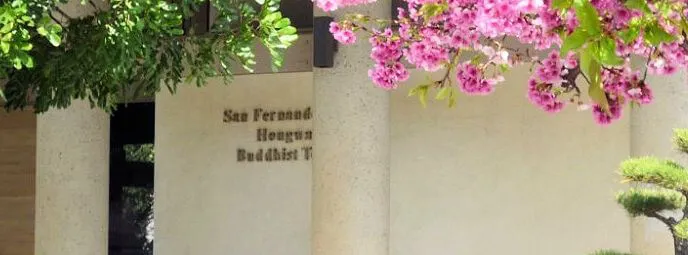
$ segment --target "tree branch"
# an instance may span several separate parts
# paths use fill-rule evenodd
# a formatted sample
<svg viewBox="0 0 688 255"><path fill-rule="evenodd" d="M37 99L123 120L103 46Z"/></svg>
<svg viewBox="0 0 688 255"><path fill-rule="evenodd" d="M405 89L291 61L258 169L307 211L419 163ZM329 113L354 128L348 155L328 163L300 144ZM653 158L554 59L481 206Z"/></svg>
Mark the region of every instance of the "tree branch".
<svg viewBox="0 0 688 255"><path fill-rule="evenodd" d="M646 79L649 67L648 69L648 67L652 57L652 55L656 49L654 46L651 49L649 55L648 53L648 58L645 65L645 68L642 80L644 81Z"/></svg>
<svg viewBox="0 0 688 255"><path fill-rule="evenodd" d="M54 16L52 12L48 12L49 15L53 21L63 27L65 26L65 25L61 23L61 21Z"/></svg>
<svg viewBox="0 0 688 255"><path fill-rule="evenodd" d="M683 214L681 219L684 220L688 218L688 191L682 190L680 192L686 200L686 204L683 209L682 212Z"/></svg>
<svg viewBox="0 0 688 255"><path fill-rule="evenodd" d="M661 215L656 212L650 212L646 214L648 215L647 216L658 219L659 220L669 227L671 229L673 229L673 226L677 224L678 222L672 217L666 217Z"/></svg>
<svg viewBox="0 0 688 255"><path fill-rule="evenodd" d="M590 79L586 76L584 72L581 71L580 73L581 75L586 81L589 85L592 85L592 83Z"/></svg>
<svg viewBox="0 0 688 255"><path fill-rule="evenodd" d="M55 6L55 10L63 16L70 20L71 20L75 19L73 18L66 13L59 7Z"/></svg>
<svg viewBox="0 0 688 255"><path fill-rule="evenodd" d="M101 12L101 9L97 7L93 1L91 0L88 1L90 5L94 8L96 12Z"/></svg>

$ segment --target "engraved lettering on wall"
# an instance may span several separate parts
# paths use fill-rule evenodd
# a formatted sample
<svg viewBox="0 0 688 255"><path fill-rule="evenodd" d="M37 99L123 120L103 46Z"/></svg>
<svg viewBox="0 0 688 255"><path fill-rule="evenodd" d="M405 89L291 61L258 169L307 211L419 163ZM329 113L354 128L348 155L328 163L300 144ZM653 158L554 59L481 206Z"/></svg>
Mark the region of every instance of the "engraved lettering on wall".
<svg viewBox="0 0 688 255"><path fill-rule="evenodd" d="M311 128L294 128L274 127L276 124L288 122L301 122L307 125L312 117L312 111L310 106L306 107L289 109L278 109L256 108L249 110L225 109L223 113L223 122L232 125L239 125L250 122L260 123L259 127L255 129L255 141L259 146L255 149L251 149L240 147L236 149L236 158L237 162L273 162L288 161L311 160L312 156L312 149L311 142L313 135Z"/></svg>

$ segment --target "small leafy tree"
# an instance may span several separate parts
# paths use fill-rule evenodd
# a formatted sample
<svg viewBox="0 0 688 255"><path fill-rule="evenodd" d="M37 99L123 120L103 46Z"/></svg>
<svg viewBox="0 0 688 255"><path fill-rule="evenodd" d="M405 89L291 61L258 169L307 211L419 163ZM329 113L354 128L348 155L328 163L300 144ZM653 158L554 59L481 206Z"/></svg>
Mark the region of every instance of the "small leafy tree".
<svg viewBox="0 0 688 255"><path fill-rule="evenodd" d="M677 255L688 255L688 206L686 202L688 195L688 170L675 161L650 157L639 157L626 160L620 166L620 173L626 182L639 182L641 186L619 192L616 198L618 203L633 217L643 216L657 219L667 226L673 237L675 253ZM688 154L688 129L675 129L674 134L674 141L679 151ZM682 213L681 217L677 219L671 216L667 216L666 212L678 211L679 209Z"/></svg>

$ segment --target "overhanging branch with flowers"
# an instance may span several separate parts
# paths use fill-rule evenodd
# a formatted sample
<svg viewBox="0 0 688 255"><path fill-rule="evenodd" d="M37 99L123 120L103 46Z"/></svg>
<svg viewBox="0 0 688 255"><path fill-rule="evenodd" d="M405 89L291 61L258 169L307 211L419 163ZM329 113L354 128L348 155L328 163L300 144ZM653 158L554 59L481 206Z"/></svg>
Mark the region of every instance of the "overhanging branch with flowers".
<svg viewBox="0 0 688 255"><path fill-rule="evenodd" d="M423 102L431 89L437 92L436 98L448 101L449 105L455 105L456 89L468 95L487 95L494 91L495 85L504 81L503 74L517 65L531 65L532 74L527 84L527 97L534 105L548 112L555 113L561 111L568 103L583 108L590 107L597 123L607 125L620 118L625 107L632 104L641 105L651 103L653 99L651 87L646 81L648 75L671 75L688 64L688 43L685 38L688 31L687 9L688 1L679 0L468 0L404 0L408 8L399 8L397 17L389 20L352 13L330 25L330 31L341 44L361 43L356 38L359 33L367 33L372 49L370 56L374 65L369 71L369 75L375 85L386 90L394 90L411 76L404 62L426 72L445 71L441 79L414 87L409 93L419 96ZM346 7L371 3L375 0L315 0L318 7L328 12ZM505 41L514 39L528 48L512 48ZM644 59L642 67L633 67L631 59L638 57ZM540 58L538 53L544 53L546 57ZM452 83L454 76L457 84Z"/></svg>

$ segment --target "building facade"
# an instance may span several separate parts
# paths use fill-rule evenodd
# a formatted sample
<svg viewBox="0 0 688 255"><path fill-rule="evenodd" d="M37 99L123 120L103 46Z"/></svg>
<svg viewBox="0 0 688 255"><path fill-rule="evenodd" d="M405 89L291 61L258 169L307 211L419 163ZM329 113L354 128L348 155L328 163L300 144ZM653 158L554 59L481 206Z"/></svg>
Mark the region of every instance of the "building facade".
<svg viewBox="0 0 688 255"><path fill-rule="evenodd" d="M613 199L616 191L624 188L616 172L619 163L630 156L653 155L680 159L671 147L672 128L688 126L685 72L671 77L651 78L658 98L653 104L625 113L622 120L606 128L595 125L590 114L570 109L556 115L547 114L530 105L525 96L528 68L515 68L493 95L482 97L459 97L456 108L448 108L442 103L431 103L425 109L403 89L389 93L373 87L368 78L369 50L364 44L338 49L333 68L312 68L313 35L304 32L296 45L288 51L286 67L279 73L269 73L265 54L256 74L239 75L228 87L221 78L211 79L206 87L185 86L175 96L163 91L146 103L152 107L152 142L155 148L154 171L153 179L154 199L153 254L166 255L349 255L354 254L377 255L459 254L472 255L515 254L519 255L586 254L605 247L647 255L668 255L673 251L669 233L657 222L639 219L632 221ZM113 151L126 144L114 136L114 117L77 100L70 108L36 115L30 112L0 113L0 255L112 255L112 220ZM388 0L358 10L384 17L391 10ZM424 74L415 71L408 85L424 81Z"/></svg>

